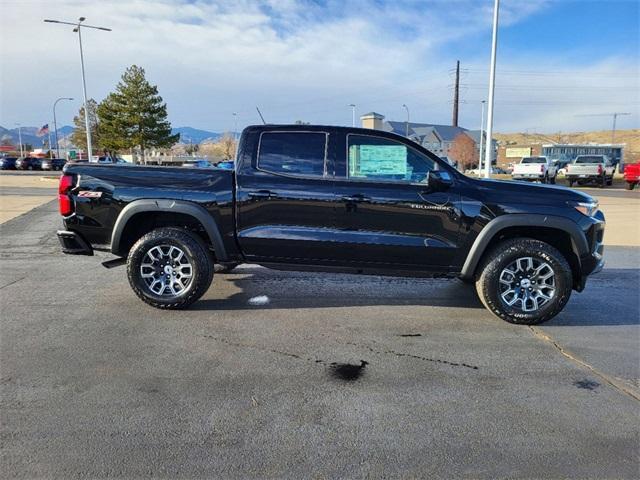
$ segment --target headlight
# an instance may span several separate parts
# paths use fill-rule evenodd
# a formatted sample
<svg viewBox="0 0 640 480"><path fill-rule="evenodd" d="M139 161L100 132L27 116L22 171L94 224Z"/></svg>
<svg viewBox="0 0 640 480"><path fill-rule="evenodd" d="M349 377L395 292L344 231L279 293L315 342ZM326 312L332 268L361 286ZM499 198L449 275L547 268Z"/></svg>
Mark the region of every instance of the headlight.
<svg viewBox="0 0 640 480"><path fill-rule="evenodd" d="M590 202L572 202L572 206L581 213L587 216L593 216L597 212L599 204L597 200Z"/></svg>

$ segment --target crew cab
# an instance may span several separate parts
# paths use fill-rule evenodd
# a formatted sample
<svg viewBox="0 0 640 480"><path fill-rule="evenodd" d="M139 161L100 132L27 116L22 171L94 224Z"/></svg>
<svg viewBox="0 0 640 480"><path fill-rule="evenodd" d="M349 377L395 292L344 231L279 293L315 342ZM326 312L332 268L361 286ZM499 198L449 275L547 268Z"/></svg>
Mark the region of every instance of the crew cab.
<svg viewBox="0 0 640 480"><path fill-rule="evenodd" d="M519 163L514 165L512 173L511 173L513 180L539 181L543 183L548 183L555 184L558 169L557 165L545 156L533 156L529 157L523 157Z"/></svg>
<svg viewBox="0 0 640 480"><path fill-rule="evenodd" d="M628 190L633 190L640 181L640 163L635 163L633 164L629 164L624 166L624 172L625 188Z"/></svg>
<svg viewBox="0 0 640 480"><path fill-rule="evenodd" d="M208 291L217 263L230 268L244 261L282 270L325 271L381 275L456 277L474 284L481 300L493 314L511 323L532 324L550 319L563 309L573 289L582 291L588 275L598 272L603 266L604 217L595 198L568 188L469 178L421 146L399 135L375 130L329 126L265 125L247 127L242 134L233 170L79 163L66 164L59 186L59 206L65 228L57 232L64 253L92 255L96 249L110 252L116 257L103 263L107 268L126 263L129 282L136 295L154 308L185 308Z"/></svg>
<svg viewBox="0 0 640 480"><path fill-rule="evenodd" d="M579 186L589 183L595 183L601 188L607 185L612 185L615 166L606 155L579 155L572 163L567 166L565 177L570 187L577 182Z"/></svg>

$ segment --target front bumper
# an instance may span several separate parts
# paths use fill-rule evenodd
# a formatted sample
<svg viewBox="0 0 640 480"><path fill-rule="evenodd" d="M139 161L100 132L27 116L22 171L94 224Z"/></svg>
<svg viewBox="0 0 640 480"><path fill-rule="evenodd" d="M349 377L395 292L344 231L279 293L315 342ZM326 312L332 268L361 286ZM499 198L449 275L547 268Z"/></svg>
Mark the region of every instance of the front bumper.
<svg viewBox="0 0 640 480"><path fill-rule="evenodd" d="M57 231L57 236L61 244L63 253L75 255L84 255L93 256L93 249L89 243L76 232L64 230Z"/></svg>
<svg viewBox="0 0 640 480"><path fill-rule="evenodd" d="M604 254L604 247L603 243L605 226L606 225L604 215L599 210L594 217L590 219L592 223L585 232L585 234L589 248L588 252L580 257L581 271L581 275L577 282L576 290L581 291L585 288L586 282L588 276L601 272L605 265Z"/></svg>

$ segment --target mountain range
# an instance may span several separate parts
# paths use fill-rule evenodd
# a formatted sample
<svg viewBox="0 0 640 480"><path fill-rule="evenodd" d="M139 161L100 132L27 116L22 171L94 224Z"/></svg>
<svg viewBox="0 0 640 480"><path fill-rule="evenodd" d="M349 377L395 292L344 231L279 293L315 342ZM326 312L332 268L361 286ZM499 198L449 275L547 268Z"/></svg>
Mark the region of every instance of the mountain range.
<svg viewBox="0 0 640 480"><path fill-rule="evenodd" d="M180 134L180 143L190 143L199 144L208 141L216 141L224 134L186 126L184 127L172 128L172 134ZM21 129L22 143L31 145L35 148L39 148L43 145L43 141L48 141L48 134L39 138L36 134L40 127L24 126ZM0 141L9 139L13 145L19 145L19 131L18 127L10 129L0 126ZM74 127L67 125L58 128L58 136L60 143L73 133ZM53 125L50 125L52 139L52 143L55 143Z"/></svg>

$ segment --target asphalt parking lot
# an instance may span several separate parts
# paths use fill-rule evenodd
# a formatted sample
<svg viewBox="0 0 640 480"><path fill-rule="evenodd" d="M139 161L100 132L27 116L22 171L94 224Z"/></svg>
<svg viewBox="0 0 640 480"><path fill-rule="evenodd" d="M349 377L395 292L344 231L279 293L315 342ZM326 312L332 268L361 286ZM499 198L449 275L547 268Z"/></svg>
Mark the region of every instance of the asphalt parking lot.
<svg viewBox="0 0 640 480"><path fill-rule="evenodd" d="M98 263L111 257L69 257L61 255L54 233L60 224L55 202L49 202L0 225L0 375L2 478L78 477L287 478L401 477L440 478L638 478L640 437L640 248L622 241L606 246L607 269L592 278L583 294L574 293L564 312L541 327L515 327L493 317L482 307L473 290L459 281L280 272L244 265L231 275L217 275L209 292L188 311L162 312L143 305L130 291L123 268L107 270ZM637 199L637 192L609 191L613 200Z"/></svg>

